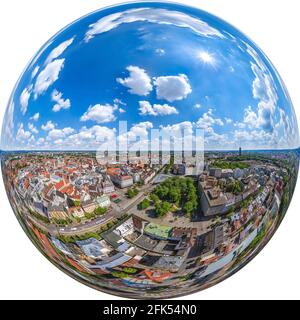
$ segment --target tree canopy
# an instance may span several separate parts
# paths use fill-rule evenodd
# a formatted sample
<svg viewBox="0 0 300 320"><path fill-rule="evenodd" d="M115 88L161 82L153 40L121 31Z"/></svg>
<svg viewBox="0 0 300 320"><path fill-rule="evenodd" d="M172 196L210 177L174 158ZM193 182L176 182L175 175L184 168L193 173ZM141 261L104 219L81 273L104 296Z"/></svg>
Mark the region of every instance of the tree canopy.
<svg viewBox="0 0 300 320"><path fill-rule="evenodd" d="M174 177L166 180L159 185L154 189L152 193L151 198L154 203L156 214L160 217L164 215L175 205L182 208L183 212L189 216L191 215L198 205L198 199L197 190L195 186L194 181L190 178Z"/></svg>

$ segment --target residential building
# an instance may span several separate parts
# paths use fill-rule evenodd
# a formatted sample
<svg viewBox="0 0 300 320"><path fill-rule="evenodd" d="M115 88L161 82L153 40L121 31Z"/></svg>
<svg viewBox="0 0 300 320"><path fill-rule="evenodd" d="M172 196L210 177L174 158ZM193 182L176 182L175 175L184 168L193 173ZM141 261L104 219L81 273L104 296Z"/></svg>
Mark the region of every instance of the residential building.
<svg viewBox="0 0 300 320"><path fill-rule="evenodd" d="M122 189L128 187L132 186L133 184L133 178L131 176L127 175L111 175L111 181L120 188Z"/></svg>
<svg viewBox="0 0 300 320"><path fill-rule="evenodd" d="M99 207L103 208L107 208L110 207L111 204L110 197L105 194L101 195L103 196L98 196L96 199L96 201Z"/></svg>
<svg viewBox="0 0 300 320"><path fill-rule="evenodd" d="M95 210L97 206L95 201L93 200L88 200L81 203L82 209L85 211L83 212L89 213L93 213Z"/></svg>

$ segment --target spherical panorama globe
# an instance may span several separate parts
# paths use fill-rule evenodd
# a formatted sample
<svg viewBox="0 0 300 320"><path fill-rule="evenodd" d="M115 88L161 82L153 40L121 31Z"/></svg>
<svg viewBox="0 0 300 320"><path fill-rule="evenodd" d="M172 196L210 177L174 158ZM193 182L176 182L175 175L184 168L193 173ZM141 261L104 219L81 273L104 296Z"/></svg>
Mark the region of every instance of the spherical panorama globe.
<svg viewBox="0 0 300 320"><path fill-rule="evenodd" d="M292 104L282 80L268 59L252 41L229 24L203 11L182 5L159 2L140 2L109 7L90 14L69 25L48 41L38 52L23 72L11 96L4 118L1 141L2 169L7 195L16 216L31 241L51 262L70 276L91 287L112 294L129 298L168 298L193 293L216 284L239 270L260 251L276 231L288 208L297 180L299 156L298 126Z"/></svg>

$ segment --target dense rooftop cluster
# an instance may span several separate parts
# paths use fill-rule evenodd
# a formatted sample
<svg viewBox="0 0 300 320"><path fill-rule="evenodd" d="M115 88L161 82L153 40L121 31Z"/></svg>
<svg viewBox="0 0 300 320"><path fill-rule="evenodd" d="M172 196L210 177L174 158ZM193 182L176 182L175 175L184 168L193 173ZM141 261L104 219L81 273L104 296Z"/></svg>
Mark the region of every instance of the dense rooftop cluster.
<svg viewBox="0 0 300 320"><path fill-rule="evenodd" d="M99 164L92 153L45 153L12 154L6 157L4 162L6 186L13 206L42 250L59 265L69 271L75 270L82 277L88 277L90 284L113 290L114 286L135 296L139 290L160 294L164 288L183 293L191 287L201 286L209 279L214 282L225 270L232 271L243 261L251 257L255 247L274 231L281 219L281 213L292 192L290 178L297 169L294 155L286 156L276 155L260 156L256 154L242 158L230 153L206 153L204 169L200 175L191 175L192 171L186 170L185 164L151 164L142 162Z"/></svg>

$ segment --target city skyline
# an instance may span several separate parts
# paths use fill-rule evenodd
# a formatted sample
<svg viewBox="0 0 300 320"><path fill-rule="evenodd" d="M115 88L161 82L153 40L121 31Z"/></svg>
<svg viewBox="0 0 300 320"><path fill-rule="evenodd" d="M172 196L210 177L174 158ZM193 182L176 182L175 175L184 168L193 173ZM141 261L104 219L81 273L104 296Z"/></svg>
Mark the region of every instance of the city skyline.
<svg viewBox="0 0 300 320"><path fill-rule="evenodd" d="M188 9L175 5L170 9L167 4L152 3L151 7L141 3L133 10L130 5L123 5L122 9L110 8L100 12L96 12L71 25L65 30L47 42L33 59L20 79L9 103L3 124L1 146L3 150L23 149L68 150L73 149L96 150L102 138L112 139L116 137L117 121L128 121L128 136L146 140L151 129L159 129L166 132L185 129L191 132L197 129L204 130L205 150L234 150L239 148L256 150L267 149L293 149L299 147L298 127L288 94L280 78L268 60L253 42L227 24L222 24L207 13L196 19ZM127 46L121 40L127 38Z"/></svg>

